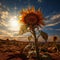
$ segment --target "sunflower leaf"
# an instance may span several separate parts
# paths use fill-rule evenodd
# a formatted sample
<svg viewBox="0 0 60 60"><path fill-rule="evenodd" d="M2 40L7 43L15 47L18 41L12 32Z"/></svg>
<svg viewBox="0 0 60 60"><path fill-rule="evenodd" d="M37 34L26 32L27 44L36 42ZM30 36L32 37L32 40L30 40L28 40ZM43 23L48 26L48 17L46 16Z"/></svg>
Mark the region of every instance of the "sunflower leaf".
<svg viewBox="0 0 60 60"><path fill-rule="evenodd" d="M44 40L47 40L48 38L48 34L42 31L40 31L40 33Z"/></svg>

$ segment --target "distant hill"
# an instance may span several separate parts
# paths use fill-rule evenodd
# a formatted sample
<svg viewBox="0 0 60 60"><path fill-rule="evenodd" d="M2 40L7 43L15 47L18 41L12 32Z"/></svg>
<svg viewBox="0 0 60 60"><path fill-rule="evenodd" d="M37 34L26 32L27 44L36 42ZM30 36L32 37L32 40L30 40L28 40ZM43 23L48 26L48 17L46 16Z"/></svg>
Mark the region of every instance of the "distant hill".
<svg viewBox="0 0 60 60"><path fill-rule="evenodd" d="M8 37L9 40L13 40L22 41L29 41L27 37L20 37L16 36L18 37L14 37L4 36L0 36L0 39L2 39L6 40ZM50 42L54 41L53 40L53 37L55 36L49 36L47 41ZM40 35L39 40L40 42L44 42L44 40ZM60 37L57 36L57 42L60 42ZM34 39L31 39L31 41L34 41Z"/></svg>

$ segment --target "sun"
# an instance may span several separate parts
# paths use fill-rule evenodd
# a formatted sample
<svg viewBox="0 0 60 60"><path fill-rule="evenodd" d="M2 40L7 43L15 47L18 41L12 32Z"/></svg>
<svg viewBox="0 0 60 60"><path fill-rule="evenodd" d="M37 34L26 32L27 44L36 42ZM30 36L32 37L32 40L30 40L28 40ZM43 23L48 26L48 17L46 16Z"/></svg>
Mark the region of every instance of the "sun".
<svg viewBox="0 0 60 60"><path fill-rule="evenodd" d="M9 29L12 31L19 31L20 30L20 26L21 26L18 21L17 16L12 16L9 21L9 26L10 24Z"/></svg>

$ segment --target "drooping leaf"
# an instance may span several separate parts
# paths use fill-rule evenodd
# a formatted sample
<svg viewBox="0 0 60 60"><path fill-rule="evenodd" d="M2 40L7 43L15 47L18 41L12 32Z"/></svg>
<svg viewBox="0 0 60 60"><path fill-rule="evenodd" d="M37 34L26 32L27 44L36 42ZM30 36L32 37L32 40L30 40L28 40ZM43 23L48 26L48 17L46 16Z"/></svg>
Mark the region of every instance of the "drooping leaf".
<svg viewBox="0 0 60 60"><path fill-rule="evenodd" d="M40 33L43 38L43 39L47 41L48 37L48 34L42 31Z"/></svg>

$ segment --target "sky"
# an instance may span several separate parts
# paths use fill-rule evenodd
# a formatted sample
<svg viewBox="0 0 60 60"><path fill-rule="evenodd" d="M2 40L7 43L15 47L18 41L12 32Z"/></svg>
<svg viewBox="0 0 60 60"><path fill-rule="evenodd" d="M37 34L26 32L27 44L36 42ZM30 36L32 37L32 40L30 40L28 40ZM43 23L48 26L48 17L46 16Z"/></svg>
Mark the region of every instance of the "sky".
<svg viewBox="0 0 60 60"><path fill-rule="evenodd" d="M12 37L19 36L19 33L20 27L17 21L18 21L18 17L20 13L21 10L25 8L25 9L29 7L30 5L30 7L34 6L37 11L37 9L41 9L41 10L44 16L44 18L46 18L45 22L46 24L46 25L42 30L48 34L50 36L55 35L60 36L60 0L0 0L0 36L8 36Z"/></svg>

